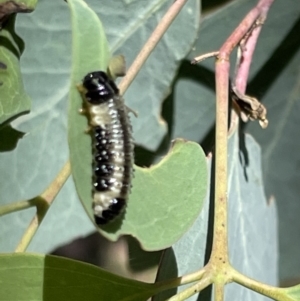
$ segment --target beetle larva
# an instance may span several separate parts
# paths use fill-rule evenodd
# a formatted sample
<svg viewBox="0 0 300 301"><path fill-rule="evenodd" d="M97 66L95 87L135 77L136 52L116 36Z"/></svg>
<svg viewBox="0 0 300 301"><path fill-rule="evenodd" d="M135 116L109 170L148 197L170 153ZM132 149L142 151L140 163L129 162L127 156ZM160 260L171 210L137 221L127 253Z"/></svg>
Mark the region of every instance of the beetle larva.
<svg viewBox="0 0 300 301"><path fill-rule="evenodd" d="M87 112L89 116L89 123L93 141L93 187L92 191L93 197L93 206L95 221L99 226L107 223L116 217L124 210L131 187L133 171L133 147L132 130L128 114L128 109L125 105L123 99L119 94L119 91L114 82L109 78L105 72L99 71L89 73L84 77L81 88Z"/></svg>

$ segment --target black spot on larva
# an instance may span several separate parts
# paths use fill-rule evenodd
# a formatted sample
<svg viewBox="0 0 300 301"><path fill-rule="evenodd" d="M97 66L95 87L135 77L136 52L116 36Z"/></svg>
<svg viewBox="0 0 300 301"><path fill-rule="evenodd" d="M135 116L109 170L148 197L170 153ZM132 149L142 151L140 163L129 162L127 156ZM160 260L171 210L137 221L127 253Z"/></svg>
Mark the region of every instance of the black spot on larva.
<svg viewBox="0 0 300 301"><path fill-rule="evenodd" d="M107 177L111 176L114 169L113 165L109 164L97 164L94 169L94 172L97 177Z"/></svg>
<svg viewBox="0 0 300 301"><path fill-rule="evenodd" d="M104 129L99 126L97 126L97 128L96 126L94 130L95 132L95 137L96 139L107 138L109 137L109 134Z"/></svg>
<svg viewBox="0 0 300 301"><path fill-rule="evenodd" d="M102 212L102 216L105 220L109 221L113 219L120 214L123 210L126 203L125 199L117 198L111 200L111 203L107 209Z"/></svg>
<svg viewBox="0 0 300 301"><path fill-rule="evenodd" d="M110 189L111 184L109 180L110 179L99 177L95 179L94 186L95 190L101 192L108 191L109 187Z"/></svg>
<svg viewBox="0 0 300 301"><path fill-rule="evenodd" d="M104 217L100 217L96 215L94 215L94 219L96 224L99 225L104 225L108 223L108 220L103 218Z"/></svg>
<svg viewBox="0 0 300 301"><path fill-rule="evenodd" d="M109 142L109 140L104 138L105 139L99 139L95 140L97 141L95 144L95 148L100 152L104 150L104 151L107 150L107 146Z"/></svg>
<svg viewBox="0 0 300 301"><path fill-rule="evenodd" d="M112 203L109 207L109 209L115 213L117 215L122 211L126 203L126 200L121 198L115 198Z"/></svg>
<svg viewBox="0 0 300 301"><path fill-rule="evenodd" d="M93 139L93 200L93 205L95 217L95 222L99 225L106 224L117 216L124 210L131 187L133 168L133 150L132 129L129 120L127 109L121 96L119 96L119 90L114 83L103 71L89 73L83 80L83 86L85 89L84 98L87 103L87 108L90 118L89 122Z"/></svg>
<svg viewBox="0 0 300 301"><path fill-rule="evenodd" d="M110 157L107 151L106 150L102 150L102 151L98 153L98 151L95 155L95 159L94 157L96 163L106 163L110 162Z"/></svg>
<svg viewBox="0 0 300 301"><path fill-rule="evenodd" d="M111 200L111 203L108 208L102 212L102 216L94 215L95 220L96 224L101 226L106 224L110 221L117 217L123 210L126 204L126 200L121 198L116 198Z"/></svg>

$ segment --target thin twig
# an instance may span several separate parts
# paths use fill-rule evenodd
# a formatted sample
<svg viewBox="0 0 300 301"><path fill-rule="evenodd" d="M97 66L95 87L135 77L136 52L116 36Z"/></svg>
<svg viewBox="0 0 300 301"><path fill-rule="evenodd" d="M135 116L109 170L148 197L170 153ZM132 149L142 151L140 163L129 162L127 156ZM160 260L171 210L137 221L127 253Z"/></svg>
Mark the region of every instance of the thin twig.
<svg viewBox="0 0 300 301"><path fill-rule="evenodd" d="M0 216L19 211L30 208L36 206L37 206L37 202L40 200L36 197L34 198L29 200L25 200L19 201L1 206L0 207Z"/></svg>
<svg viewBox="0 0 300 301"><path fill-rule="evenodd" d="M55 198L65 183L69 176L71 171L69 161L68 161L55 179L43 193L39 197L35 198L38 199L37 204L37 210L36 214L33 218L15 250L15 252L24 252L27 248L29 244L34 236L38 228Z"/></svg>
<svg viewBox="0 0 300 301"><path fill-rule="evenodd" d="M261 0L257 5L251 12L251 20L254 28L250 29L251 31L249 35L241 46L241 55L238 60L236 68L235 73L234 85L240 92L245 93L248 77L250 67L253 55L260 32L263 24L266 19L269 10L274 0Z"/></svg>
<svg viewBox="0 0 300 301"><path fill-rule="evenodd" d="M191 62L191 64L196 64L208 58L215 57L217 57L219 53L219 51L215 51L207 53L206 53L197 57L194 58Z"/></svg>
<svg viewBox="0 0 300 301"><path fill-rule="evenodd" d="M284 289L265 284L250 278L237 271L233 271L233 278L234 282L238 283L243 286L248 288L258 293L266 296L275 300L289 300L284 298L283 299Z"/></svg>
<svg viewBox="0 0 300 301"><path fill-rule="evenodd" d="M124 94L127 89L134 79L143 65L162 37L183 7L187 0L176 0L169 9L163 17L151 35L130 67L127 72L126 75L119 84L120 94Z"/></svg>
<svg viewBox="0 0 300 301"><path fill-rule="evenodd" d="M211 284L212 281L210 276L208 275L204 275L204 276L200 281L181 292L174 296L168 299L167 301L181 301L185 300L199 292Z"/></svg>
<svg viewBox="0 0 300 301"><path fill-rule="evenodd" d="M249 35L238 49L238 55L235 73L235 77L233 81L234 86L238 89L239 92L245 93L250 67L252 60L257 41L264 21L266 17L266 15L258 18L254 24L254 27L249 34Z"/></svg>
<svg viewBox="0 0 300 301"><path fill-rule="evenodd" d="M204 276L206 272L206 270L207 269L203 268L201 270L190 274L178 277L173 279L169 279L165 280L155 283L156 288L160 290L158 291L162 291L170 289L176 287L194 282L201 280Z"/></svg>

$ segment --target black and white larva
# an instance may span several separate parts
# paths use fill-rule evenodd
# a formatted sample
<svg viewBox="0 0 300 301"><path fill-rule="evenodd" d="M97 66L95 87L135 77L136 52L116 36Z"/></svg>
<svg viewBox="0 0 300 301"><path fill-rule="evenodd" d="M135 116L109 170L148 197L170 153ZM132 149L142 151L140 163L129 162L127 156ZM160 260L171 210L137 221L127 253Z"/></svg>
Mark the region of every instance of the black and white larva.
<svg viewBox="0 0 300 301"><path fill-rule="evenodd" d="M99 225L104 225L118 216L125 208L130 191L133 173L133 147L132 130L128 114L128 108L125 106L123 98L119 95L119 90L113 81L109 78L105 72L98 71L89 73L84 77L80 91L82 93L85 103L85 110L88 115L90 129L93 140L93 186L92 190L93 198L93 207L95 222Z"/></svg>

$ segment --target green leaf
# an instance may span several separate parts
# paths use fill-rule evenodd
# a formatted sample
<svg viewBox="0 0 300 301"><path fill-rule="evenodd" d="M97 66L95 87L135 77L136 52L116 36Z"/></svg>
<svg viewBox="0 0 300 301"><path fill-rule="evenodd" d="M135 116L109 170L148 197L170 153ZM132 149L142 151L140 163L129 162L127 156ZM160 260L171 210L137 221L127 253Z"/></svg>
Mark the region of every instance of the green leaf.
<svg viewBox="0 0 300 301"><path fill-rule="evenodd" d="M17 117L22 114L28 113L31 105L30 99L24 89L22 78L20 71L19 60L23 47L23 42L16 34L14 30L15 24L15 19L14 17L5 22L0 32L0 92L1 96L0 105L0 125Z"/></svg>
<svg viewBox="0 0 300 301"><path fill-rule="evenodd" d="M170 92L170 87L182 59L188 54L198 35L198 31L200 24L200 17L201 9L199 0L189 0L186 3L142 68L133 82L124 95L125 101L128 106L138 112L138 118L132 118L134 137L137 144L152 151L157 150L164 136L167 134L168 128L166 123L161 116L161 107L164 100ZM106 30L107 36L113 53L124 55L128 66L132 65L131 64L162 18L174 2L173 0L163 0L115 1L107 0L99 2L90 0L89 2L101 18Z"/></svg>
<svg viewBox="0 0 300 301"><path fill-rule="evenodd" d="M145 250L157 250L166 248L176 241L188 228L198 215L202 207L202 203L206 190L206 164L204 155L196 144L179 142L166 158L155 167L148 169L136 168L133 191L124 219L115 222L103 228L100 232L106 237L115 241L122 235L129 234L137 238ZM97 16L81 1L70 1L72 10L74 35L73 42L73 58L72 83L70 96L69 117L69 136L70 154L73 178L80 198L93 221L93 213L91 208L92 200L92 156L91 137L84 132L87 127L87 116L80 116L78 112L82 104L82 100L75 86L76 81L83 77L87 71L97 70L97 68L89 69L87 64L94 66L98 64L100 70L106 70L103 66L107 67L108 55L91 64L88 59L97 58L97 54L108 49L104 32ZM87 28L81 26L86 18L96 24L92 25L84 24ZM149 232L148 228L155 223L155 231ZM94 44L88 50L85 45ZM193 205L185 206L186 201ZM182 210L181 207L187 207L187 210ZM100 32L98 37L95 32Z"/></svg>
<svg viewBox="0 0 300 301"><path fill-rule="evenodd" d="M261 167L261 151L256 141L250 135L240 136L235 130L230 137L228 143L228 218L229 222L228 231L228 240L230 260L234 267L248 276L271 285L277 285L277 270L278 252L276 208L274 202L268 203L264 194ZM205 254L210 247L209 243L212 239L210 230L206 240L207 231L208 207L209 201L213 202L213 190L211 194L207 196L206 205L195 223L183 237L164 253L158 275L158 280L163 280L185 275L203 267ZM266 300L267 298L237 284L229 284L226 288L226 300ZM155 301L161 301L175 294L177 289L171 291L164 292L154 297ZM194 301L198 300L199 296L195 295L188 300ZM178 292L182 291L187 286L179 286ZM244 146L240 151L240 145Z"/></svg>
<svg viewBox="0 0 300 301"><path fill-rule="evenodd" d="M115 240L121 235L129 234L137 238L140 242L143 249L150 251L164 249L170 246L182 236L193 223L199 214L202 208L207 189L207 165L205 155L199 145L193 142L188 142L181 140L176 140L170 151L158 164L148 168L141 168L135 165L135 177L133 181L133 186L132 193L129 198L128 205L124 218L103 228L102 234L110 239Z"/></svg>
<svg viewBox="0 0 300 301"><path fill-rule="evenodd" d="M158 250L166 248L170 246L182 236L193 223L201 211L207 187L207 171L205 155L199 145L193 142L188 142L181 140L177 140L168 154L163 159L160 163L149 168L141 168L135 165L135 176L133 182L133 186L132 193L129 197L128 205L125 214L115 221L106 226L102 227L100 231L104 236L113 241L117 240L119 236L129 234L138 239L141 244L143 249L150 251ZM91 162L84 162L82 158L78 165L82 168L81 176L78 180L79 189L87 194L80 195L82 201L92 220L94 215L91 208L92 200L91 192L92 186Z"/></svg>
<svg viewBox="0 0 300 301"><path fill-rule="evenodd" d="M268 201L265 196L261 164L261 149L253 137L247 134L242 135L236 130L230 137L228 143L228 221L228 243L230 262L237 270L254 279L274 286L278 284L278 246L277 209L274 201ZM258 295L252 291L237 284L229 284L226 288L226 293L228 300L240 300L249 301L253 300L262 301L270 300L262 295Z"/></svg>
<svg viewBox="0 0 300 301"><path fill-rule="evenodd" d="M11 301L21 300L28 301L34 300L39 301L51 300L62 301L68 300L77 301L87 300L92 301L100 301L104 300L117 301L138 301L147 300L155 291L154 285L144 283L124 278L110 273L95 266L88 264L68 259L52 256L25 254L18 254L2 254L0 257L0 277L1 281L0 300Z"/></svg>
<svg viewBox="0 0 300 301"><path fill-rule="evenodd" d="M262 36L259 41L266 41L266 46L262 45L257 53L258 59L253 62L253 68L258 69L261 63L262 65L249 84L249 93L259 97L268 110L269 127L265 131L261 131L257 125L252 123L247 124L246 130L254 136L262 148L262 156L265 186L267 197L275 197L278 208L279 252L280 250L279 265L280 280L286 282L299 277L300 265L300 242L299 238L300 228L300 221L299 217L300 207L299 197L300 193L300 175L299 171L300 161L300 142L298 138L300 123L299 113L300 103L300 38L299 34L300 28L299 14L300 8L294 0L283 3L275 1L266 24L267 28L263 29ZM287 18L284 26L278 23L278 18ZM271 55L267 56L265 52L272 50ZM280 12L275 17L274 11Z"/></svg>
<svg viewBox="0 0 300 301"><path fill-rule="evenodd" d="M95 12L82 0L71 0L67 2L71 10L72 28L72 71L71 76L72 80L71 85L71 91L74 92L77 85L81 80L88 72L100 70L106 70L110 56L109 48L103 26ZM73 96L75 95L71 95L71 101ZM76 95L78 95L77 91Z"/></svg>
<svg viewBox="0 0 300 301"><path fill-rule="evenodd" d="M21 61L22 72L26 88L33 101L31 113L15 120L12 125L20 131L28 133L12 152L0 153L0 170L4 172L5 180L0 181L1 205L23 199L29 199L41 193L53 180L69 157L69 149L67 133L67 100L70 87L71 58L72 49L70 11L66 1L56 1L40 0L34 14L18 14L16 30L25 41L26 48ZM160 43L159 47L155 50L137 77L138 82L132 84L125 96L125 104L139 112L139 118L133 118L134 128L133 132L136 143L143 144L150 149L156 149L167 128L160 116L162 98L168 93L181 59L189 50L196 36L199 25L199 14L194 12L199 10L199 0L189 0ZM173 0L137 1L119 1L103 0L99 6L99 0L89 0L88 3L98 12L114 54L123 54L129 66L164 14L173 2ZM71 176L56 199L27 250L42 252L50 252L55 248L74 239L89 234L96 229L79 201L72 177ZM0 222L0 242L0 251L10 252L14 249L35 212L33 208L1 217ZM77 115L77 110L82 106L78 97L78 106L73 113L85 124L78 126L81 135L87 126L85 117ZM71 83L76 95L75 85L81 81L82 74ZM86 143L87 147L85 156L90 156L90 145ZM89 66L83 73L88 72L90 68L98 68L102 66ZM87 51L93 44L84 45ZM90 190L90 181L85 189ZM99 37L99 31L93 38ZM76 147L81 147L78 142ZM97 58L102 54L98 53Z"/></svg>
<svg viewBox="0 0 300 301"><path fill-rule="evenodd" d="M91 181L92 177L91 172L92 153L90 136L84 133L88 126L87 117L78 113L82 105L82 98L76 87L77 84L80 84L84 76L89 72L100 70L106 70L108 65L110 55L104 30L100 20L94 12L88 7L84 1L78 0L72 0L68 2L71 10L72 20L72 63L71 84L69 97L68 122L68 136L70 151L70 156L71 168L73 177L77 191L81 200L90 200L91 194Z"/></svg>
<svg viewBox="0 0 300 301"><path fill-rule="evenodd" d="M172 247L165 250L161 259L157 275L156 282L176 278L182 275L186 275L195 271L203 267L207 245L208 222L209 212L210 196L208 192L206 197L203 209L192 226ZM191 284L185 285L165 291L153 297L152 301L162 301L166 300L177 293L187 288ZM188 298L190 300L197 300L197 296ZM212 167L210 163L208 167Z"/></svg>

